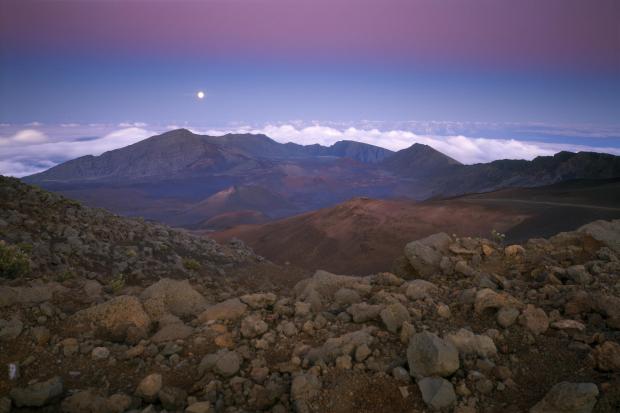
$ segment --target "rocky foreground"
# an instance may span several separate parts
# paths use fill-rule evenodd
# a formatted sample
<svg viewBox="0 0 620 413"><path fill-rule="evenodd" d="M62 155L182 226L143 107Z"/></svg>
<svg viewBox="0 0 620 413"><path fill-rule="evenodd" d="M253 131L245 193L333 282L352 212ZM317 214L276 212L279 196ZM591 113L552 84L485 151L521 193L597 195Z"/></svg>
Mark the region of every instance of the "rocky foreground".
<svg viewBox="0 0 620 413"><path fill-rule="evenodd" d="M24 241L33 245L28 254L32 266L27 274L0 280L0 365L5 366L0 381L0 411L131 412L387 412L453 411L461 413L486 412L579 413L620 411L620 222L595 222L576 231L545 239L533 239L523 245L501 245L501 236L494 240L462 238L441 233L407 244L402 261L392 272L357 278L320 271L292 286L244 283L229 273L242 262L261 260L241 245L222 247L205 240L205 256L177 245L201 245L198 238L147 223L128 224L127 220L75 205L56 209L62 218L41 212L36 225L28 222L38 207L27 213L18 197L52 196L11 181L14 198L8 202L3 188L0 224L4 264ZM169 255L148 254L152 247L171 239L182 240L164 249ZM99 225L81 223L92 214L103 214ZM135 251L127 265L117 263L125 250ZM105 219L116 221L118 229L105 233ZM47 263L59 261L62 272L51 271ZM120 230L127 224L134 230L133 238ZM95 251L97 245L107 245L105 254ZM116 273L127 274L126 282L119 282ZM96 262L106 257L101 272ZM256 267L245 267L249 278ZM68 245L58 252L54 244Z"/></svg>

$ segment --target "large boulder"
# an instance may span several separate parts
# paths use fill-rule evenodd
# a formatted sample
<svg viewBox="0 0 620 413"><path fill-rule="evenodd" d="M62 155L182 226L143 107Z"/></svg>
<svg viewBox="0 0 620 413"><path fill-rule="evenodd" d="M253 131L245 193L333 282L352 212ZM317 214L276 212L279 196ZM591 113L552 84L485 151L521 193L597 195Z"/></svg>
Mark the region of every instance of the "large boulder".
<svg viewBox="0 0 620 413"><path fill-rule="evenodd" d="M587 234L598 241L603 243L620 255L620 220L607 221L599 220L590 223L579 228L578 232Z"/></svg>
<svg viewBox="0 0 620 413"><path fill-rule="evenodd" d="M342 288L347 288L352 289L362 294L367 294L371 289L369 278L363 278L351 276L337 275L319 269L311 278L305 279L297 283L294 288L294 292L299 300L309 303L315 312L321 311L325 305L334 300L335 293Z"/></svg>
<svg viewBox="0 0 620 413"><path fill-rule="evenodd" d="M10 396L16 407L40 407L51 403L60 398L63 392L63 380L57 376L46 381L35 383L23 388L13 388L10 392Z"/></svg>
<svg viewBox="0 0 620 413"><path fill-rule="evenodd" d="M121 339L128 334L128 329L133 328L137 336L145 336L150 328L151 320L138 299L132 296L120 296L108 301L80 311L73 316L73 320L77 322L85 322L91 324L94 328L102 330L115 338Z"/></svg>
<svg viewBox="0 0 620 413"><path fill-rule="evenodd" d="M190 285L188 280L175 280L167 278L163 278L143 291L140 297L143 301L146 310L153 319L158 319L163 313L168 312L180 317L187 316L196 316L202 312L207 306L205 298Z"/></svg>
<svg viewBox="0 0 620 413"><path fill-rule="evenodd" d="M422 239L411 242L406 245L404 250L404 254L415 271L421 276L429 276L434 274L440 272L440 264L443 254L447 252L452 240L450 236L444 233L437 233Z"/></svg>
<svg viewBox="0 0 620 413"><path fill-rule="evenodd" d="M423 332L412 335L407 352L407 357L411 376L418 378L433 376L447 377L454 373L460 366L458 350L453 344L440 338L434 334L427 332Z"/></svg>
<svg viewBox="0 0 620 413"><path fill-rule="evenodd" d="M31 286L12 287L6 286L0 286L0 308L20 304L35 304L51 300L56 293L64 293L69 290L57 282L50 282L48 283L38 283Z"/></svg>
<svg viewBox="0 0 620 413"><path fill-rule="evenodd" d="M592 383L576 383L562 382L553 386L543 399L530 410L530 413L591 413L596 403L599 392L597 386Z"/></svg>
<svg viewBox="0 0 620 413"><path fill-rule="evenodd" d="M208 307L199 315L198 320L201 322L205 322L213 320L219 320L223 321L230 320L234 320L240 318L246 311L248 306L240 301L239 298L232 298Z"/></svg>

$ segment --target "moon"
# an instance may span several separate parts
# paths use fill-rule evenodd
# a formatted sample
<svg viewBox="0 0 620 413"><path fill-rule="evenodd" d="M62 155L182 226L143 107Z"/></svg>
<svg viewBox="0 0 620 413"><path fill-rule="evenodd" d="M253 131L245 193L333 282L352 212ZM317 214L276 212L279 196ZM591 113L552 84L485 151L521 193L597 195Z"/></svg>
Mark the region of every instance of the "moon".
<svg viewBox="0 0 620 413"><path fill-rule="evenodd" d="M204 99L205 95L206 94L202 91L198 91L196 95L198 99Z"/></svg>

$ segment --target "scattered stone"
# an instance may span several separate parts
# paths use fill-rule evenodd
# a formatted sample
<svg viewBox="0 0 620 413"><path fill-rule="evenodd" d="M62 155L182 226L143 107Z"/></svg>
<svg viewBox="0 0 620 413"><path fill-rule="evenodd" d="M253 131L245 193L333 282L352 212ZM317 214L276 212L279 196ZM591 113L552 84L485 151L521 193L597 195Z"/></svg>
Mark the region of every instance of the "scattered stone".
<svg viewBox="0 0 620 413"><path fill-rule="evenodd" d="M240 297L241 301L249 306L253 309L262 309L274 305L277 299L276 295L272 293L256 293L254 294L247 294Z"/></svg>
<svg viewBox="0 0 620 413"><path fill-rule="evenodd" d="M409 262L418 274L422 276L429 276L439 271L439 266L442 256L442 252L446 252L453 240L447 234L443 233L438 233L419 240L408 243L405 247L404 253Z"/></svg>
<svg viewBox="0 0 620 413"><path fill-rule="evenodd" d="M525 255L525 250L522 246L518 245L511 245L506 247L505 246L504 252L505 256L510 257L514 257L521 256Z"/></svg>
<svg viewBox="0 0 620 413"><path fill-rule="evenodd" d="M107 400L91 390L87 390L83 391L79 391L64 399L61 404L61 409L63 413L96 413L109 411Z"/></svg>
<svg viewBox="0 0 620 413"><path fill-rule="evenodd" d="M446 340L454 345L458 350L461 356L474 355L484 358L491 358L497 356L497 350L493 341L490 337L483 335L477 335L470 331L465 329L461 329L457 332L446 336Z"/></svg>
<svg viewBox="0 0 620 413"><path fill-rule="evenodd" d="M184 409L186 405L187 393L186 391L180 388L171 386L163 386L159 392L158 397L162 405L166 410L173 411L180 411Z"/></svg>
<svg viewBox="0 0 620 413"><path fill-rule="evenodd" d="M411 318L409 312L405 306L399 303L395 303L387 306L379 313L383 322L388 330L393 333L397 333L401 328L403 322L410 322ZM355 315L354 318L355 321Z"/></svg>
<svg viewBox="0 0 620 413"><path fill-rule="evenodd" d="M407 352L410 374L417 378L432 376L440 376L445 377L450 375L458 369L460 364L458 351L454 345L429 332L413 334Z"/></svg>
<svg viewBox="0 0 620 413"><path fill-rule="evenodd" d="M143 378L139 384L136 390L136 396L141 398L148 403L152 403L157 401L159 391L161 390L163 381L162 379L162 375L157 373L153 373Z"/></svg>
<svg viewBox="0 0 620 413"><path fill-rule="evenodd" d="M13 388L10 392L10 396L16 407L40 407L51 403L60 397L63 392L63 380L57 376L46 381L35 383L23 388Z"/></svg>
<svg viewBox="0 0 620 413"><path fill-rule="evenodd" d="M23 329L23 325L22 321L16 318L12 318L7 322L3 324L5 325L0 324L0 342L5 341L10 341L15 339L22 333Z"/></svg>
<svg viewBox="0 0 620 413"><path fill-rule="evenodd" d="M562 382L553 386L543 399L530 410L530 413L591 413L596 403L599 392L597 386L592 383L576 383Z"/></svg>
<svg viewBox="0 0 620 413"><path fill-rule="evenodd" d="M196 402L190 405L185 409L185 413L214 413L214 410L213 410L210 402L202 401L204 402Z"/></svg>
<svg viewBox="0 0 620 413"><path fill-rule="evenodd" d="M498 293L489 288L484 288L476 293L474 306L476 314L481 314L488 309L499 309L503 307L510 307L521 308L522 304L517 299L506 293Z"/></svg>
<svg viewBox="0 0 620 413"><path fill-rule="evenodd" d="M498 324L504 328L508 328L516 322L520 314L519 310L513 307L501 307L497 313L496 319Z"/></svg>
<svg viewBox="0 0 620 413"><path fill-rule="evenodd" d="M528 304L525 309L522 313L519 318L519 323L524 326L530 331L536 335L544 333L548 329L549 325L549 319L546 313L540 308L538 308L530 304Z"/></svg>
<svg viewBox="0 0 620 413"><path fill-rule="evenodd" d="M110 351L108 348L104 347L96 347L91 351L91 356L93 360L102 360L107 359L110 355Z"/></svg>
<svg viewBox="0 0 620 413"><path fill-rule="evenodd" d="M235 320L243 316L247 309L247 305L243 303L237 298L233 298L214 305L210 306L203 312L199 315L198 320L203 323L208 321L217 320Z"/></svg>
<svg viewBox="0 0 620 413"><path fill-rule="evenodd" d="M321 388L321 383L318 377L310 373L304 373L306 374L301 374L294 377L291 386L291 398L293 401L297 412L308 412L308 405L318 394Z"/></svg>
<svg viewBox="0 0 620 413"><path fill-rule="evenodd" d="M354 304L347 308L347 312L352 316L354 322L359 323L364 323L369 321L378 319L380 313L383 308L383 305L372 305L365 302L360 302L362 303Z"/></svg>
<svg viewBox="0 0 620 413"><path fill-rule="evenodd" d="M267 331L269 327L265 321L258 315L251 315L244 318L241 323L241 333L244 337L249 338L253 338L263 334Z"/></svg>
<svg viewBox="0 0 620 413"><path fill-rule="evenodd" d="M411 281L406 284L406 288L405 293L408 298L412 300L417 300L426 298L431 296L439 291L439 288L434 284L425 280L417 279Z"/></svg>
<svg viewBox="0 0 620 413"><path fill-rule="evenodd" d="M430 407L436 410L452 407L456 401L456 395L452 383L440 377L426 377L418 380L418 386L422 394L423 401Z"/></svg>
<svg viewBox="0 0 620 413"><path fill-rule="evenodd" d="M620 346L617 342L607 341L601 345L596 348L593 353L598 369L605 371L620 372Z"/></svg>
<svg viewBox="0 0 620 413"><path fill-rule="evenodd" d="M151 341L155 343L160 343L178 340L181 339L185 339L190 336L193 332L193 328L188 326L181 322L182 323L178 323L168 324L161 328L156 334L151 337Z"/></svg>

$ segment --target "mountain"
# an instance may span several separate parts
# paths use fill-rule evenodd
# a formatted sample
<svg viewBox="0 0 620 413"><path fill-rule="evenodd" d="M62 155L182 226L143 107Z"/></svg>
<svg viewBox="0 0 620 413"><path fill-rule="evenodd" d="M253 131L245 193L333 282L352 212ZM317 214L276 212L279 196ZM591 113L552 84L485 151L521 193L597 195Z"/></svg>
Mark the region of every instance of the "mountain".
<svg viewBox="0 0 620 413"><path fill-rule="evenodd" d="M381 163L383 167L397 175L407 177L427 177L439 173L445 173L449 171L450 167L457 165L461 165L461 163L434 149L427 145L417 143L407 148L399 151L391 156L384 159Z"/></svg>
<svg viewBox="0 0 620 413"><path fill-rule="evenodd" d="M620 179L607 180L577 180L536 188L514 188L481 194L460 196L450 199L421 202L356 198L331 207L258 225L242 225L208 234L221 243L233 238L241 239L261 255L281 264L288 262L309 269L326 269L337 273L346 271L360 275L366 275L389 267L409 239L423 237L440 231L461 236L489 236L493 230L506 234L506 242L524 241L530 238L550 236L558 232L569 231L589 222L599 219L611 220L620 218Z"/></svg>
<svg viewBox="0 0 620 413"><path fill-rule="evenodd" d="M421 200L497 190L504 188L542 186L573 179L606 179L620 177L620 156L585 152L576 153L564 152L531 160L500 160L484 164L464 165L427 145L417 144L396 152L354 141L340 141L330 146L314 145L282 144L261 134L229 134L221 136L198 135L184 128L167 132L98 156L87 156L66 162L41 173L23 178L25 182L32 183L81 201L90 206L104 207L122 215L139 216L173 225L191 228L220 229L223 223L234 224L235 216L243 222L280 218L335 205L355 197L367 197L379 199L402 198ZM246 213L229 215L223 220L209 221L219 215L242 211ZM208 227L217 222L217 227Z"/></svg>

